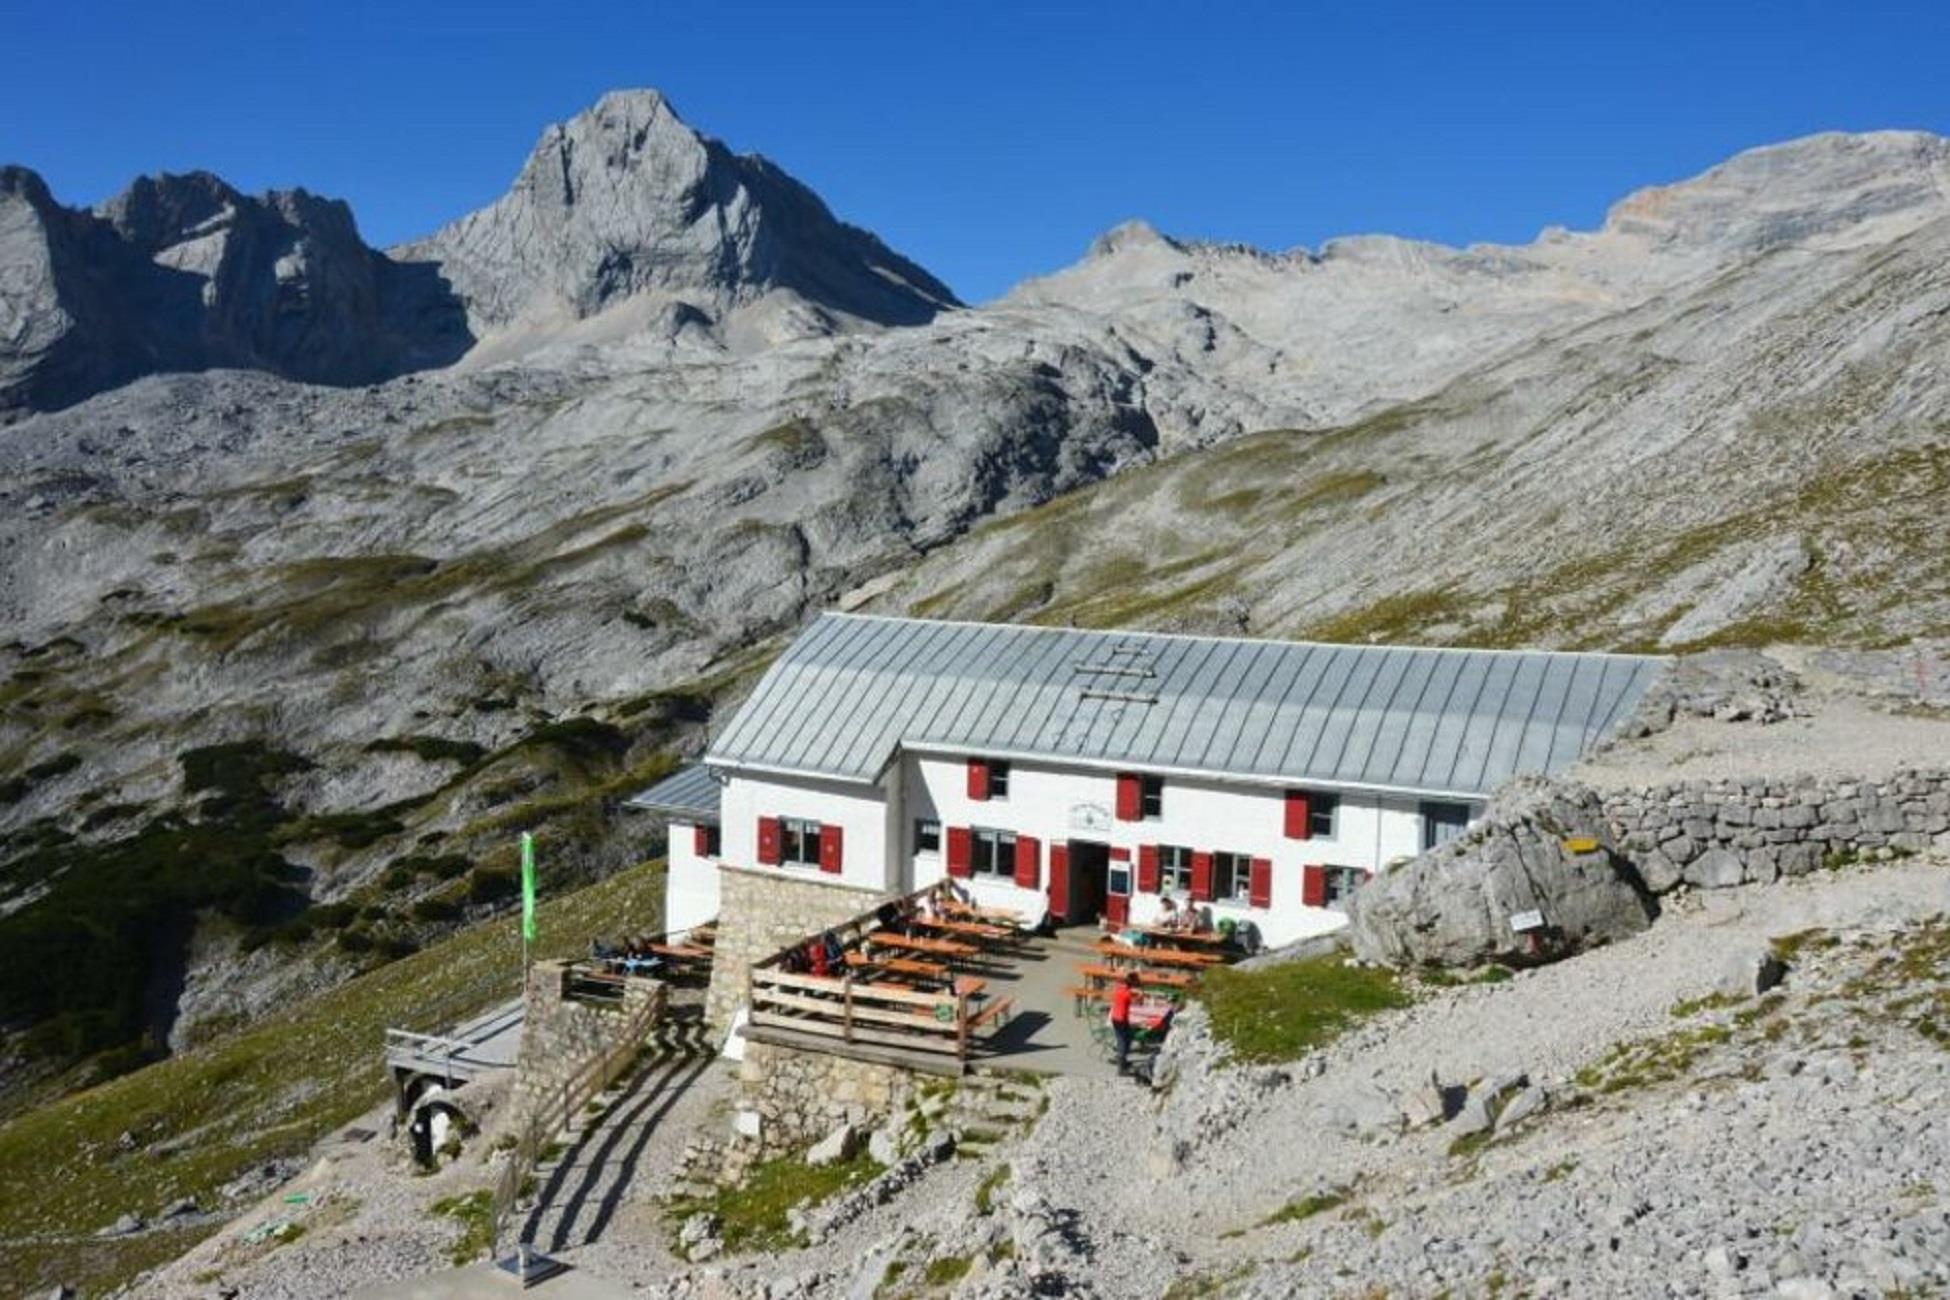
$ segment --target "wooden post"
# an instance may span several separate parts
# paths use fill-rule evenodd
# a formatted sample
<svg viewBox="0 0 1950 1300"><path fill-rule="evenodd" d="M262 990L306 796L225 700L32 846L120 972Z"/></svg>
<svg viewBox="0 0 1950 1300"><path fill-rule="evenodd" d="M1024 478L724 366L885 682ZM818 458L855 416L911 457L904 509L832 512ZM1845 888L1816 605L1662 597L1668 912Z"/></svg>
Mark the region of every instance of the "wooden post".
<svg viewBox="0 0 1950 1300"><path fill-rule="evenodd" d="M845 1041L851 1042L853 1038L853 982L850 974L844 974L842 978L843 1010L843 1036Z"/></svg>
<svg viewBox="0 0 1950 1300"><path fill-rule="evenodd" d="M959 1060L965 1061L967 1057L968 1031L967 1002L966 995L959 990L959 982L955 993L956 1007L956 1020L957 1054Z"/></svg>

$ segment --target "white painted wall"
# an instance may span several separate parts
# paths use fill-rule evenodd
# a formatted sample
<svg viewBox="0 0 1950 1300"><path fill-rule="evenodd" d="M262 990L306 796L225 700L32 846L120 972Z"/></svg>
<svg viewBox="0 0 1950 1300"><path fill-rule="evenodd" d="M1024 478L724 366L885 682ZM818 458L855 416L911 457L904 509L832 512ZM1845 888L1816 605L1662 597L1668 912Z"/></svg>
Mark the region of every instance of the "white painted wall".
<svg viewBox="0 0 1950 1300"><path fill-rule="evenodd" d="M798 817L844 828L844 868L840 877L826 876L812 868L784 867L778 870L867 889L909 891L945 877L946 827L986 827L1034 836L1042 842L1041 889L1023 890L1009 878L976 877L964 882L979 903L1039 918L1046 912L1049 846L1074 839L1100 842L1128 851L1134 887L1139 845L1164 844L1271 859L1271 906L1257 909L1244 902L1211 902L1212 918L1251 921L1269 946L1334 931L1346 923L1339 909L1302 904L1302 867L1311 863L1371 870L1421 851L1422 829L1419 800L1318 787L1341 796L1334 836L1293 841L1284 837L1284 788L1167 776L1162 817L1133 823L1115 820L1115 773L1054 763L1015 761L1007 798L978 801L967 798L966 757L905 754L878 788L806 778L734 773L724 788L721 807L723 862L757 867L757 820L762 816ZM716 915L717 888L714 864L679 862L691 853L689 830L672 827L671 917ZM920 818L942 823L941 851L915 854L912 826ZM1159 895L1133 894L1130 918L1141 923L1156 919L1162 909ZM708 895L700 878L711 876Z"/></svg>
<svg viewBox="0 0 1950 1300"><path fill-rule="evenodd" d="M719 859L699 856L695 851L695 825L672 820L669 824L667 860L666 911L665 928L674 935L714 919L720 910Z"/></svg>
<svg viewBox="0 0 1950 1300"><path fill-rule="evenodd" d="M810 778L789 778L733 773L722 791L720 809L723 861L739 866L760 867L757 852L757 828L760 817L793 817L843 828L843 870L838 876L821 873L816 867L787 866L769 869L877 891L900 887L899 873L905 859L888 853L889 806L883 789Z"/></svg>
<svg viewBox="0 0 1950 1300"><path fill-rule="evenodd" d="M1008 798L976 802L967 796L966 756L906 755L901 765L907 810L902 851L910 849L912 818L927 817L948 826L991 827L1035 836L1044 843L1043 881L1047 883L1049 845L1075 839L1097 841L1130 851L1133 882L1140 844L1173 844L1200 851L1231 852L1272 860L1272 906L1255 909L1244 903L1211 903L1214 917L1253 921L1266 943L1275 945L1341 928L1346 922L1338 909L1305 907L1301 901L1301 867L1309 863L1375 870L1386 861L1420 852L1422 829L1419 801L1342 791L1335 837L1293 841L1284 837L1284 789L1237 783L1167 777L1161 818L1133 823L1115 820L1115 773L1085 768L1019 761L1012 764ZM982 903L1041 915L1047 900L1006 881L977 878L966 883ZM945 875L945 853L913 857L913 878L917 888ZM1162 908L1158 895L1132 897L1131 918L1141 923L1155 919Z"/></svg>

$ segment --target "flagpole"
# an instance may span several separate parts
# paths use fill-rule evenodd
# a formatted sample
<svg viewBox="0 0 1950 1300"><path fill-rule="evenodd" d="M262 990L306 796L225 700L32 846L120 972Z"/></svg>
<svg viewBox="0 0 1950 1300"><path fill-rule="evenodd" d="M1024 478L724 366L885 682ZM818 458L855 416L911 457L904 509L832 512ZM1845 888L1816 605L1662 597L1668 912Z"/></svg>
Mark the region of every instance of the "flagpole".
<svg viewBox="0 0 1950 1300"><path fill-rule="evenodd" d="M522 899L521 935L522 939L522 993L525 998L532 960L531 947L535 935L536 883L534 840L531 832L523 831L520 837L520 868Z"/></svg>

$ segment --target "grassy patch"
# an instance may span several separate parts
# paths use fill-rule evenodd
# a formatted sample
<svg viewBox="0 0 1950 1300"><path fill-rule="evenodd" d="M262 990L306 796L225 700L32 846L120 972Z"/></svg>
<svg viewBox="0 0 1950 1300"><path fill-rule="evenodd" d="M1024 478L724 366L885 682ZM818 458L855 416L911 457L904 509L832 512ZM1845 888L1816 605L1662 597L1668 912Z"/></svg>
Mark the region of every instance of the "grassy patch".
<svg viewBox="0 0 1950 1300"><path fill-rule="evenodd" d="M1221 1295L1227 1287L1252 1275L1256 1271L1257 1263L1247 1262L1228 1269L1213 1271L1202 1271L1177 1277L1164 1292L1161 1300L1204 1300Z"/></svg>
<svg viewBox="0 0 1950 1300"><path fill-rule="evenodd" d="M1712 993L1697 998L1681 1000L1670 1007L1670 1014L1675 1018L1690 1018L1705 1012L1725 1009L1738 1005L1744 1000L1739 997L1723 993Z"/></svg>
<svg viewBox="0 0 1950 1300"><path fill-rule="evenodd" d="M450 1258L456 1266L469 1265L492 1246L492 1192L487 1188L464 1194L435 1201L430 1208L431 1213L456 1220L462 1227L461 1235L450 1247Z"/></svg>
<svg viewBox="0 0 1950 1300"><path fill-rule="evenodd" d="M923 1271L923 1281L930 1287L949 1287L967 1276L973 1265L973 1256L951 1256L931 1260Z"/></svg>
<svg viewBox="0 0 1950 1300"><path fill-rule="evenodd" d="M985 1216L991 1213L994 1208L996 1195L1011 1176L1011 1167L1006 1164L1000 1164L986 1175L974 1192L974 1202L977 1213Z"/></svg>
<svg viewBox="0 0 1950 1300"><path fill-rule="evenodd" d="M1286 1062L1330 1041L1351 1024L1366 1016L1408 1005L1412 998L1388 970L1349 965L1338 955L1286 963L1251 971L1223 967L1205 974L1197 998L1207 1007L1215 1037L1237 1061Z"/></svg>
<svg viewBox="0 0 1950 1300"><path fill-rule="evenodd" d="M748 1251L770 1252L791 1248L801 1243L788 1222L788 1211L818 1204L877 1175L883 1167L864 1155L848 1162L814 1166L794 1156L759 1164L737 1186L718 1189L708 1196L672 1199L667 1206L672 1221L677 1224L699 1212L711 1214L719 1221L721 1238L727 1255Z"/></svg>
<svg viewBox="0 0 1950 1300"><path fill-rule="evenodd" d="M1312 1194L1289 1202L1262 1220L1258 1226L1268 1227L1287 1223L1300 1222L1337 1208L1347 1202L1348 1198L1344 1192L1335 1191Z"/></svg>
<svg viewBox="0 0 1950 1300"><path fill-rule="evenodd" d="M409 752L428 762L450 761L465 767L471 767L486 755L486 748L474 742L455 740L437 736L416 734L376 739L365 746L367 753Z"/></svg>
<svg viewBox="0 0 1950 1300"><path fill-rule="evenodd" d="M1704 1025L1645 1040L1614 1045L1599 1061L1578 1071L1574 1079L1580 1088L1602 1094L1611 1094L1675 1080L1685 1076L1707 1051L1730 1040L1733 1030L1721 1025Z"/></svg>
<svg viewBox="0 0 1950 1300"><path fill-rule="evenodd" d="M106 1292L138 1271L179 1255L211 1230L207 1228L99 1244L89 1236L121 1208L152 1219L173 1200L189 1195L208 1207L223 1204L218 1189L248 1169L271 1159L304 1155L319 1138L384 1100L387 1084L379 1050L387 1027L436 1030L518 994L521 956L518 921L511 916L476 925L425 951L369 973L209 1047L198 1048L22 1115L0 1128L0 1271L28 1292L63 1281L88 1293ZM624 923L654 932L661 917L663 870L654 862L540 904L538 957L585 953L589 940ZM126 1130L138 1146L125 1154L117 1139Z"/></svg>

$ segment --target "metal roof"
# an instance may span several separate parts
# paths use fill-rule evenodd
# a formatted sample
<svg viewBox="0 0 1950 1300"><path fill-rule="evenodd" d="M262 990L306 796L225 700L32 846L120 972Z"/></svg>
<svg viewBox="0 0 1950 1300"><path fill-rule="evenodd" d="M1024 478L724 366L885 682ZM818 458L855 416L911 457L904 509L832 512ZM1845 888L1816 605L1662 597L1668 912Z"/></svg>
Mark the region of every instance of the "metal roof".
<svg viewBox="0 0 1950 1300"><path fill-rule="evenodd" d="M685 767L652 787L626 800L626 806L688 820L717 823L720 811L721 786L706 767L700 764Z"/></svg>
<svg viewBox="0 0 1950 1300"><path fill-rule="evenodd" d="M1515 774L1555 771L1573 762L1630 710L1667 662L1660 658L1571 652L1470 650L1324 644L825 614L804 631L775 663L705 756L707 764L862 781L875 781L901 747L999 757L1056 758L1092 765L1435 794L1484 795Z"/></svg>

